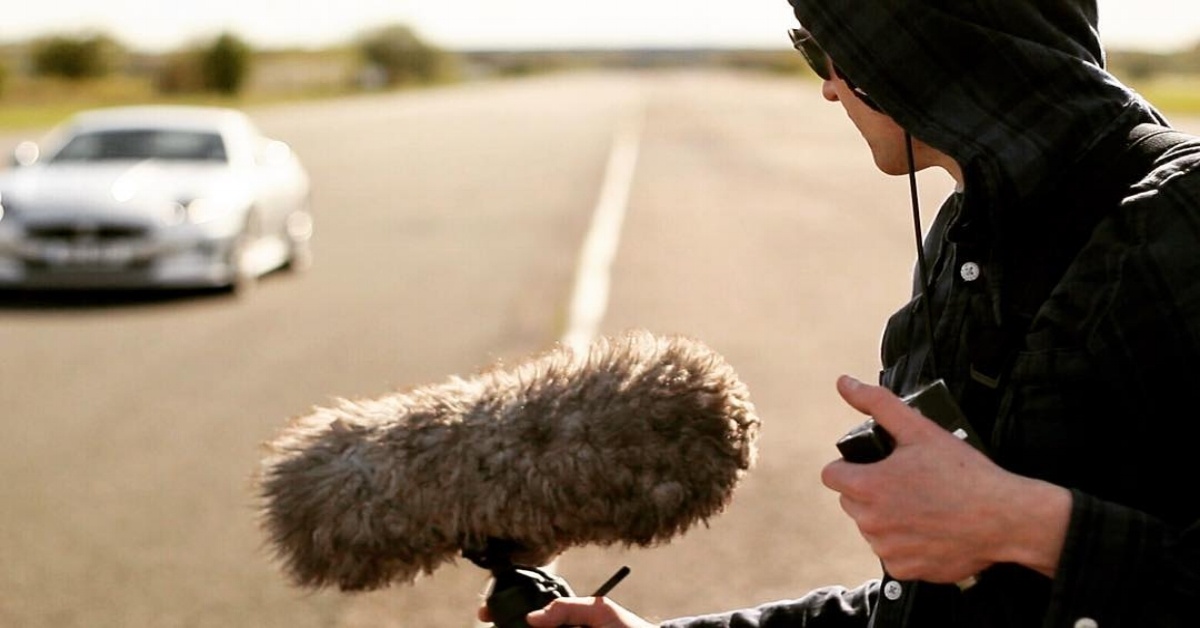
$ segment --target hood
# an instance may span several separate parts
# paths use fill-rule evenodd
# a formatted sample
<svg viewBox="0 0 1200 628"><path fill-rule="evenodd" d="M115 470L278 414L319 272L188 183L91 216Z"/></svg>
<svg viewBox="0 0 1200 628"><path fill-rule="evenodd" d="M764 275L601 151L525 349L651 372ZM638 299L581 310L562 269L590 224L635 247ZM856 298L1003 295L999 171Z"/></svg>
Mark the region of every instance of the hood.
<svg viewBox="0 0 1200 628"><path fill-rule="evenodd" d="M175 203L186 203L197 198L220 197L224 198L241 193L244 186L223 166L170 163L151 160L137 162L85 163L49 163L13 169L0 175L0 193L5 204L10 205L26 220L33 221L58 219L67 216L103 216L111 218L170 220Z"/></svg>
<svg viewBox="0 0 1200 628"><path fill-rule="evenodd" d="M1164 122L1159 112L1105 71L1105 56L1098 34L1098 10L1094 0L789 0L797 17L845 74L915 137L953 157L963 167L968 197L984 195L995 201L1020 199L1039 192L1048 175L1070 166L1107 135L1145 121Z"/></svg>

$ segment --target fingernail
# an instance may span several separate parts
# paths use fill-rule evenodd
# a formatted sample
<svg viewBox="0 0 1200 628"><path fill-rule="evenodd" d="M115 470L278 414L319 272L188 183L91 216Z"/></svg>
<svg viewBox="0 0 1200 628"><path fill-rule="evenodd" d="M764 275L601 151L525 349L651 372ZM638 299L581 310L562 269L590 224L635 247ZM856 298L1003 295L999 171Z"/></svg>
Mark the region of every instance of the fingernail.
<svg viewBox="0 0 1200 628"><path fill-rule="evenodd" d="M864 384L856 378L848 375L842 375L843 384L846 388L850 390L854 390L859 388Z"/></svg>

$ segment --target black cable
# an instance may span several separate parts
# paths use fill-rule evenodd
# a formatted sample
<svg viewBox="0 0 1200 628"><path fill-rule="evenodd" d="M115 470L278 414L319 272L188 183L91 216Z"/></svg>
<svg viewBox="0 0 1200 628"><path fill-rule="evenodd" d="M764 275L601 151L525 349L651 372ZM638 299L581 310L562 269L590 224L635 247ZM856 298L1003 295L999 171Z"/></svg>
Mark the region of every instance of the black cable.
<svg viewBox="0 0 1200 628"><path fill-rule="evenodd" d="M915 161L912 137L910 133L905 132L905 140L908 165L908 176L910 187L910 194L916 242L917 258L920 276L920 288L921 304L924 309L924 319L929 345L928 361L934 378L938 375L935 356L935 347L933 335L933 320L930 296L931 284L929 278L929 271L926 260L917 185Z"/></svg>

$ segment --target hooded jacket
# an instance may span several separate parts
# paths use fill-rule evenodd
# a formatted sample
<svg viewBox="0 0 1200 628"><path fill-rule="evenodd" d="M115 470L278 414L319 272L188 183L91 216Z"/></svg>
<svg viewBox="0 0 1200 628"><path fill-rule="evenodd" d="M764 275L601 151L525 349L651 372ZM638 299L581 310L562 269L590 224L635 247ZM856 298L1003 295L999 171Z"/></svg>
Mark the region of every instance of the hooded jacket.
<svg viewBox="0 0 1200 628"><path fill-rule="evenodd" d="M1200 140L1188 137L1149 159L1130 148L1135 126L1166 121L1154 108L1106 71L1095 0L790 0L797 18L828 53L840 71L912 135L957 160L965 183L942 207L925 240L930 285L924 290L916 273L913 300L889 319L883 341L881 383L902 395L935 378L944 378L999 466L1071 489L1074 503L1066 543L1053 580L1017 565L994 565L969 589L881 578L855 589L826 588L796 599L723 614L664 622L663 627L966 628L1146 628L1200 626L1200 492L1193 484L1200 426L1194 391L1200 376Z"/></svg>

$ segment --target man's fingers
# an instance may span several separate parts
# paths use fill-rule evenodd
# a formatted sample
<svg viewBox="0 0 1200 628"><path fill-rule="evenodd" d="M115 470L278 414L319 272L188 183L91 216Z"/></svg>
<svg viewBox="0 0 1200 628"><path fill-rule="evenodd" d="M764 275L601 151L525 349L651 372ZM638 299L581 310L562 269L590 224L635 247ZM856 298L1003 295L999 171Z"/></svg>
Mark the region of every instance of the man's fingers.
<svg viewBox="0 0 1200 628"><path fill-rule="evenodd" d="M908 436L916 431L924 428L930 421L908 406L894 394L885 388L866 384L850 376L844 375L837 380L837 388L839 393L847 403L859 411L870 416L899 442L908 440Z"/></svg>
<svg viewBox="0 0 1200 628"><path fill-rule="evenodd" d="M589 597L585 598L559 598L553 601L544 609L530 613L526 618L528 625L537 628L545 627L574 626L596 628L654 628L654 625L641 618L605 597Z"/></svg>
<svg viewBox="0 0 1200 628"><path fill-rule="evenodd" d="M889 399L894 400L902 404L891 392L881 387L869 385L849 375L843 375L837 379L837 389L839 393L847 403L864 414L875 416L879 410L888 406Z"/></svg>
<svg viewBox="0 0 1200 628"><path fill-rule="evenodd" d="M611 622L615 616L612 610L603 604L603 598L557 598L544 608L530 613L527 617L527 621L531 627L584 626L604 625Z"/></svg>

